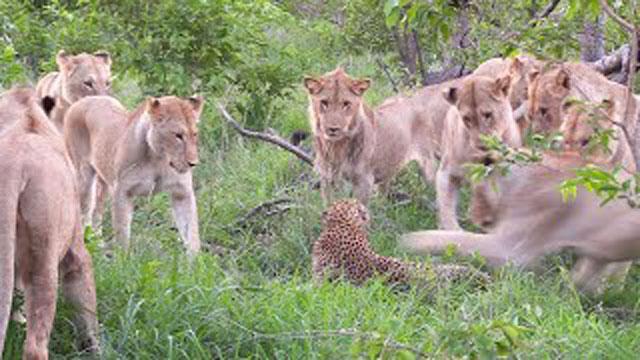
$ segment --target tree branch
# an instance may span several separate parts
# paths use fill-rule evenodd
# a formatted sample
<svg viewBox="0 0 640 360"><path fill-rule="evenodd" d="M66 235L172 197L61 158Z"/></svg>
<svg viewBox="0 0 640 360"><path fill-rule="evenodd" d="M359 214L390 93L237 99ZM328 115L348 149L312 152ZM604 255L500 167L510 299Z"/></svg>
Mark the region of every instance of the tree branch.
<svg viewBox="0 0 640 360"><path fill-rule="evenodd" d="M626 127L630 126L634 129L633 136L628 136L629 132L625 130L625 135L627 136L636 167L637 172L640 168L640 149L637 143L640 133L640 127L637 123L639 119L633 119L635 108L631 103L635 102L633 92L636 70L638 62L638 28L633 24L628 22L619 15L614 12L612 8L608 5L607 0L599 0L600 5L604 11L610 18L624 29L630 33L630 52L629 67L627 81L627 92L625 108L624 125ZM632 18L636 16L635 7L635 1L631 3L632 13Z"/></svg>
<svg viewBox="0 0 640 360"><path fill-rule="evenodd" d="M614 21L624 28L626 31L631 32L635 31L635 26L628 22L620 16L614 12L612 8L608 5L607 0L599 0L601 7L607 15L608 16Z"/></svg>
<svg viewBox="0 0 640 360"><path fill-rule="evenodd" d="M381 68L384 72L392 86L393 89L395 93L399 93L399 90L395 81L389 71L388 67L381 59L377 58L376 61L377 63Z"/></svg>
<svg viewBox="0 0 640 360"><path fill-rule="evenodd" d="M252 218L258 214L264 212L266 216L270 216L282 213L287 211L291 209L290 203L291 203L293 199L285 197L271 200L264 202L256 206L250 210L243 216L234 223L234 227L239 228L245 227L246 223Z"/></svg>
<svg viewBox="0 0 640 360"><path fill-rule="evenodd" d="M311 156L301 149L275 134L271 134L249 130L244 128L230 115L222 104L218 103L217 107L224 119L238 132L243 136L246 137L258 139L275 145L294 154L296 156L308 164L313 166L314 160Z"/></svg>
<svg viewBox="0 0 640 360"><path fill-rule="evenodd" d="M619 71L624 71L624 65L628 62L630 50L629 44L625 44L610 54L605 56L594 62L589 63L595 70L605 75L606 76Z"/></svg>
<svg viewBox="0 0 640 360"><path fill-rule="evenodd" d="M551 14L556 8L560 1L561 0L552 0L543 10L536 18L539 20L545 18Z"/></svg>

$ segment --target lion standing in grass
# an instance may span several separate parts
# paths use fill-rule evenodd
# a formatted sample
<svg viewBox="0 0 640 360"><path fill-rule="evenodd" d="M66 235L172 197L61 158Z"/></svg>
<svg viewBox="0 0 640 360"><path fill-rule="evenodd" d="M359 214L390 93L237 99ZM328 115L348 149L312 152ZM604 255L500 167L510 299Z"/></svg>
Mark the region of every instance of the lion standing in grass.
<svg viewBox="0 0 640 360"><path fill-rule="evenodd" d="M66 144L78 173L82 208L85 223L91 222L94 209L96 181L103 182L110 190L112 198L112 220L116 238L124 247L128 248L135 197L148 196L161 192L168 192L171 197L171 204L175 221L188 253L192 255L200 250L197 209L192 180L192 168L198 164L198 124L204 103L202 96L184 99L171 96L149 99L129 114L116 99L103 97L87 97L75 103L69 110L65 120L65 136Z"/></svg>
<svg viewBox="0 0 640 360"><path fill-rule="evenodd" d="M23 357L27 359L48 359L48 344L55 314L58 280L62 280L63 294L77 309L76 325L85 338L81 340L82 347L97 350L98 324L96 318L96 298L91 259L84 246L81 225L78 196L73 167L67 155L63 141L38 104L32 90L20 89L5 93L0 99L0 123L9 124L0 137L0 243L0 343L0 355L2 354L11 307L14 287L18 282L25 288L27 331Z"/></svg>
<svg viewBox="0 0 640 360"><path fill-rule="evenodd" d="M440 226L448 229L459 228L455 213L458 193L464 175L463 164L473 161L480 161L484 155L479 135L494 135L512 146L519 146L521 142L518 128L514 120L508 96L511 84L511 76L507 74L496 79L480 76L473 76L440 85L423 88L411 97L397 97L389 99L373 111L363 102L363 95L371 83L368 79L353 79L339 68L320 77L307 77L304 82L309 94L310 123L314 134L316 159L315 167L321 178L321 192L326 203L331 201L333 188L338 180L345 179L352 183L355 195L361 202L366 203L376 183L387 188L394 176L411 161L417 161L425 178L437 184Z"/></svg>
<svg viewBox="0 0 640 360"><path fill-rule="evenodd" d="M59 71L46 74L37 84L36 92L39 99L47 97L54 99L55 104L49 115L59 131L63 130L64 116L71 105L82 98L87 96L108 94L111 86L111 59L110 54L104 51L99 51L92 54L83 53L76 55L70 55L62 50L55 56Z"/></svg>

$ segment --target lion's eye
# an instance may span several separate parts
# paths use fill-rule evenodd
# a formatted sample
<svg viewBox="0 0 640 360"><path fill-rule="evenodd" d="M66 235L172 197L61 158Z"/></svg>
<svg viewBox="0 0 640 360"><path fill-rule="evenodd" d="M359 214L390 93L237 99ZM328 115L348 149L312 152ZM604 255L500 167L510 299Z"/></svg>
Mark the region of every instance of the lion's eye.
<svg viewBox="0 0 640 360"><path fill-rule="evenodd" d="M91 80L87 80L83 82L84 85L89 88L93 88L93 81Z"/></svg>
<svg viewBox="0 0 640 360"><path fill-rule="evenodd" d="M463 122L468 125L472 124L471 123L471 118L468 116L463 116Z"/></svg>
<svg viewBox="0 0 640 360"><path fill-rule="evenodd" d="M492 113L490 112L486 112L481 115L486 119L488 119L488 120L492 118Z"/></svg>
<svg viewBox="0 0 640 360"><path fill-rule="evenodd" d="M111 86L111 81L106 81L105 85L106 85L107 88L110 88Z"/></svg>
<svg viewBox="0 0 640 360"><path fill-rule="evenodd" d="M543 116L545 116L547 114L548 110L546 107L541 107L539 110L540 114Z"/></svg>
<svg viewBox="0 0 640 360"><path fill-rule="evenodd" d="M329 105L327 100L321 100L320 103L321 109L324 110L322 111L327 110L328 106Z"/></svg>
<svg viewBox="0 0 640 360"><path fill-rule="evenodd" d="M351 102L347 101L344 101L343 104L343 108L345 109L349 109L351 106Z"/></svg>
<svg viewBox="0 0 640 360"><path fill-rule="evenodd" d="M176 133L175 135L178 140L183 141L184 139L184 135L181 133Z"/></svg>

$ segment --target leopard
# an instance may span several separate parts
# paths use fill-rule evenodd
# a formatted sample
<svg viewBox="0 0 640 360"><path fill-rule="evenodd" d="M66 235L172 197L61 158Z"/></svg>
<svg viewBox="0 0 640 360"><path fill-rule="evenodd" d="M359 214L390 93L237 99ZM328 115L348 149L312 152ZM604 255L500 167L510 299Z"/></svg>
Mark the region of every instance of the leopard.
<svg viewBox="0 0 640 360"><path fill-rule="evenodd" d="M418 264L402 261L398 259L377 254L372 248L369 242L367 228L370 222L370 216L367 207L356 199L339 199L332 204L322 213L322 221L323 231L313 246L312 255L312 267L313 277L316 282L329 281L335 281L341 278L354 285L359 286L376 277L382 277L387 285L398 286L409 286L426 279L430 286L437 287L464 279L474 278L478 274L482 274L478 278L484 282L489 281L487 277L469 266L441 264L434 265Z"/></svg>

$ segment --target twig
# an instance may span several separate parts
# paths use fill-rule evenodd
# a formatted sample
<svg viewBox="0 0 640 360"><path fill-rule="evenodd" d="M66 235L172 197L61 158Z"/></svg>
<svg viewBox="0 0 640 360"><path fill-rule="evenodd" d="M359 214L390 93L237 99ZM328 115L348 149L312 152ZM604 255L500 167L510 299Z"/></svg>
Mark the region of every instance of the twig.
<svg viewBox="0 0 640 360"><path fill-rule="evenodd" d="M221 114L230 125L243 136L258 139L278 146L292 153L306 163L313 166L314 160L311 156L301 149L275 134L269 134L250 130L243 127L230 115L222 104L218 103L217 106Z"/></svg>
<svg viewBox="0 0 640 360"><path fill-rule="evenodd" d="M599 0L601 7L608 16L617 23L621 26L627 31L630 32L634 32L635 30L635 26L628 22L620 16L614 12L612 8L608 5L607 0Z"/></svg>
<svg viewBox="0 0 640 360"><path fill-rule="evenodd" d="M552 0L543 10L536 18L539 20L548 16L554 11L558 4L559 4L560 0Z"/></svg>
<svg viewBox="0 0 640 360"><path fill-rule="evenodd" d="M317 339L339 337L350 337L357 340L361 339L376 340L380 338L380 334L367 332L361 332L354 329L322 330L310 330L298 332L284 332L272 334L267 334L248 329L242 325L243 330L250 332L252 336L250 338L242 340L242 342L248 342L262 340L294 340ZM383 342L383 349L388 348L396 350L405 350L413 353L420 358L429 358L427 354L416 348L409 345L397 342L387 337Z"/></svg>
<svg viewBox="0 0 640 360"><path fill-rule="evenodd" d="M235 223L235 227L243 227L246 223L250 219L255 216L262 211L266 210L265 215L270 216L275 215L289 210L292 208L290 206L280 207L278 205L291 203L293 199L289 198L280 198L278 199L270 200L260 204L248 211L245 215L238 219Z"/></svg>
<svg viewBox="0 0 640 360"><path fill-rule="evenodd" d="M380 58L376 59L377 64L379 65L384 72L392 86L393 89L395 93L399 93L399 91L396 83L389 71L388 67Z"/></svg>

